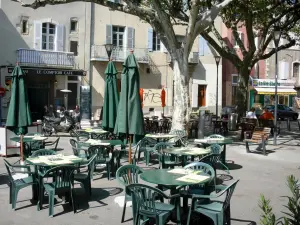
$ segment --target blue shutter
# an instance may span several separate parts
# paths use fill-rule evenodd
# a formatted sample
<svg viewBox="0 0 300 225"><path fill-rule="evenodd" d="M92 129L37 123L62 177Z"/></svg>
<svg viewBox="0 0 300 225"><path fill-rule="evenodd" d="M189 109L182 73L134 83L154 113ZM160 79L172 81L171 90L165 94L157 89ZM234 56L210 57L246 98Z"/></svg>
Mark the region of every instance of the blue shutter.
<svg viewBox="0 0 300 225"><path fill-rule="evenodd" d="M132 49L135 47L135 29L131 27L127 27L127 48Z"/></svg>
<svg viewBox="0 0 300 225"><path fill-rule="evenodd" d="M148 49L149 51L153 51L153 29L152 28L148 28Z"/></svg>
<svg viewBox="0 0 300 225"><path fill-rule="evenodd" d="M42 23L39 21L34 21L34 49L41 50L42 48Z"/></svg>
<svg viewBox="0 0 300 225"><path fill-rule="evenodd" d="M112 44L112 25L106 25L106 44Z"/></svg>
<svg viewBox="0 0 300 225"><path fill-rule="evenodd" d="M58 24L57 26L56 24L56 29L55 46L55 50L58 51L64 51L64 25Z"/></svg>

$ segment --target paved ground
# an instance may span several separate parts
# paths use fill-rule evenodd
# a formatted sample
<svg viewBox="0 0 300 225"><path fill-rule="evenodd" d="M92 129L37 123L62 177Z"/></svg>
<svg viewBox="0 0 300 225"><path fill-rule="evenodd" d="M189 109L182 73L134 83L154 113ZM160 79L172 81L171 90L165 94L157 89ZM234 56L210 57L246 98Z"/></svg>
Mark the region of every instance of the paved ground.
<svg viewBox="0 0 300 225"><path fill-rule="evenodd" d="M285 209L281 206L286 202L280 196L288 194L286 183L286 177L291 174L299 177L300 140L299 132L283 132L283 137L279 138L279 146L268 145L267 149L272 150L267 157L257 153L247 154L244 145L238 143L228 146L227 151L227 159L230 160L231 176L235 179L240 179L231 202L232 212L232 225L255 224L250 222L252 221L259 224L260 211L258 207L259 195L263 193L266 197L270 198L275 212L280 215L280 211ZM86 205L84 195L80 195L80 208L77 214L73 214L71 207L67 204L63 205L58 198L58 205L54 208L55 218L49 218L47 204L44 204L45 208L41 211L36 211L36 206L31 204L29 200L31 197L31 189L27 188L20 191L17 204L17 210L13 212L8 202L8 196L9 190L7 184L7 178L3 160L0 161L0 225L7 225L19 224L34 225L40 224L53 225L70 225L83 224L87 225L91 224L96 225L116 225L120 224L122 208L115 202L115 198L122 195L122 190L115 179L108 181L106 177L99 172L92 184L93 190L93 195L90 201ZM68 143L68 137L62 137L59 146L65 149L62 153L71 154L71 149ZM131 218L131 208L127 208L128 212L126 218ZM15 157L8 160L13 162L18 159ZM132 224L131 220L125 223L125 225ZM218 171L218 175L226 172ZM255 145L251 148L255 149Z"/></svg>

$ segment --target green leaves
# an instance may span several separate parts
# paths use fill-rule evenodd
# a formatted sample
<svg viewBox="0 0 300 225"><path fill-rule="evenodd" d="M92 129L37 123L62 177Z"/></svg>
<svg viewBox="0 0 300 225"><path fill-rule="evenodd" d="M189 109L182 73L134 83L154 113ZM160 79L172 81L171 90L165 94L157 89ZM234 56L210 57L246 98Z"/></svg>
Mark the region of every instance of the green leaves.
<svg viewBox="0 0 300 225"><path fill-rule="evenodd" d="M298 180L292 175L287 178L287 185L289 189L292 194L292 196L282 196L288 199L288 203L284 206L287 211L282 212L285 216L281 218L277 219L273 212L272 208L270 204L270 200L266 199L262 194L260 198L259 206L262 211L260 222L261 225L299 225L300 223L300 192Z"/></svg>

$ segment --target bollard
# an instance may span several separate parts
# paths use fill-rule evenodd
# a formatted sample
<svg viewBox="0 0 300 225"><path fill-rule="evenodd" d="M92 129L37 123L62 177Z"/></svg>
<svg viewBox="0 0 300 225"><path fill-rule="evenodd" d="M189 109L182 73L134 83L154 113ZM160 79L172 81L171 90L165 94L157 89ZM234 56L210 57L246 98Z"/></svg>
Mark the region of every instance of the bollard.
<svg viewBox="0 0 300 225"><path fill-rule="evenodd" d="M198 129L198 137L199 139L203 139L204 138L204 134L205 118L205 112L204 110L200 110L199 112L199 116Z"/></svg>
<svg viewBox="0 0 300 225"><path fill-rule="evenodd" d="M290 131L291 130L290 125L290 118L287 118L287 130Z"/></svg>

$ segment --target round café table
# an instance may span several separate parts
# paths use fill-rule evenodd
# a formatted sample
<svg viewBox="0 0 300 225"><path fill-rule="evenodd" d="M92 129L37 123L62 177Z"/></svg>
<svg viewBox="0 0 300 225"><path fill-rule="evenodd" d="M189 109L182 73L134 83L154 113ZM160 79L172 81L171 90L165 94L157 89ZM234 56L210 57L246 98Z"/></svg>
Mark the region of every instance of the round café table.
<svg viewBox="0 0 300 225"><path fill-rule="evenodd" d="M158 143L160 140L164 142L165 141L169 139L171 139L176 137L179 135L173 134L169 134L159 133L156 133L152 134L146 134L145 137L152 138L152 139L156 139Z"/></svg>
<svg viewBox="0 0 300 225"><path fill-rule="evenodd" d="M198 156L204 156L211 153L211 151L210 149L202 148L191 146L187 146L185 147L171 148L163 149L163 153L164 151L165 153L179 156L182 156L182 163L184 167L187 163L187 160L188 156L193 156L191 157Z"/></svg>
<svg viewBox="0 0 300 225"><path fill-rule="evenodd" d="M159 169L157 170L148 170L143 172L140 176L140 178L144 181L161 186L166 186L170 189L170 193L171 195L178 194L180 190L176 188L179 186L184 186L205 183L210 180L210 176L204 173L198 175L202 175L202 180L184 179L183 178L190 175L184 173L184 169ZM180 207L176 207L177 209L177 224L181 224L180 219ZM176 201L178 205L178 202L180 205L180 201ZM171 205L175 203L171 201Z"/></svg>

